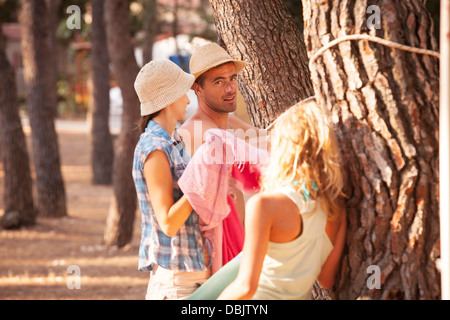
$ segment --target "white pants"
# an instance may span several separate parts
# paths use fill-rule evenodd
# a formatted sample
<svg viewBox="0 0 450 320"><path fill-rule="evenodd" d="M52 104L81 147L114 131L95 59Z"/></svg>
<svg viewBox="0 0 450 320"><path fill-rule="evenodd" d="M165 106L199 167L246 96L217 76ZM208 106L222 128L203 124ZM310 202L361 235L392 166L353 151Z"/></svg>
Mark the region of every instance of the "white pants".
<svg viewBox="0 0 450 320"><path fill-rule="evenodd" d="M211 276L211 270L196 272L192 272L178 271L165 269L157 265L152 265L153 269L150 273L150 278L147 290L146 300L185 300L202 284Z"/></svg>

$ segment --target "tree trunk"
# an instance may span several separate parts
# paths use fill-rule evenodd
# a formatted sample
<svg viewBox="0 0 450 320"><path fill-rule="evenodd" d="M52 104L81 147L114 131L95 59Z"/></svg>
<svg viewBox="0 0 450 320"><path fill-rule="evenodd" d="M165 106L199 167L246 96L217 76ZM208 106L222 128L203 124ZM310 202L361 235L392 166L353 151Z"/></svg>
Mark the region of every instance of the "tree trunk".
<svg viewBox="0 0 450 320"><path fill-rule="evenodd" d="M434 57L394 49L368 41L346 41L325 51L312 65L311 75L318 102L329 110L343 155L343 164L348 178L347 189L349 196L347 204L348 222L347 247L337 288L337 299L367 298L372 299L440 299L440 275L436 268L436 260L439 256L438 148L439 72L438 61ZM423 5L423 1L371 1L370 5L377 5L380 9L381 29L370 28L367 23L371 15L366 13L369 5L366 0L320 1L302 0L305 26L305 40L309 57L332 40L349 34L370 34L392 41L414 47L437 50L437 44L433 34L431 17Z"/></svg>
<svg viewBox="0 0 450 320"><path fill-rule="evenodd" d="M92 13L93 17L92 26L91 72L92 72L93 89L91 111L92 112L90 137L92 146L91 163L92 171L93 175L92 180L94 184L101 184L106 185L111 184L114 154L113 147L113 142L109 126L109 120L110 104L109 91L110 87L109 82L110 77L109 66L109 58L107 46L106 33L104 21L104 0L92 0Z"/></svg>
<svg viewBox="0 0 450 320"><path fill-rule="evenodd" d="M282 112L299 101L314 94L307 63L307 57L305 47L300 33L291 15L285 6L282 0L262 1L252 0L210 0L214 13L218 37L223 43L227 51L235 58L246 61L249 65L240 73L239 89L244 97L250 119L255 126L265 128Z"/></svg>
<svg viewBox="0 0 450 320"><path fill-rule="evenodd" d="M0 31L0 148L1 152L0 157L4 165L4 207L5 215L16 212L18 215L18 221L13 225L8 225L6 221L2 220L3 227L19 227L23 225L27 226L35 224L36 210L33 199L32 190L32 183L29 160L26 141L20 120L14 71L7 59L5 51L5 38Z"/></svg>
<svg viewBox="0 0 450 320"><path fill-rule="evenodd" d="M128 11L128 0L112 0L105 1L108 47L115 76L122 93L123 101L122 128L119 138L119 147L115 157L113 177L114 196L112 200L104 238L107 245L116 245L121 248L131 240L137 205L137 198L132 175L132 164L135 147L139 137L137 129L137 123L140 113L139 109L140 103L134 88L134 83L139 70L134 54L134 50L130 33Z"/></svg>
<svg viewBox="0 0 450 320"><path fill-rule="evenodd" d="M24 76L28 94L27 99L29 118L32 131L33 156L36 174L36 182L38 198L39 215L51 217L61 217L67 215L66 206L65 190L61 171L58 141L54 123L56 99L56 93L53 89L50 70L54 67L51 59L48 35L46 0L23 0L20 15L20 20L22 28L22 50L24 69Z"/></svg>
<svg viewBox="0 0 450 320"><path fill-rule="evenodd" d="M153 46L155 41L155 37L157 36L159 28L159 24L157 16L157 5L158 5L156 0L146 0L144 3L144 28L145 36L143 46L143 65L149 62L153 59Z"/></svg>
<svg viewBox="0 0 450 320"><path fill-rule="evenodd" d="M57 90L57 86L59 71L59 67L58 62L59 58L58 53L57 32L58 28L58 12L59 4L60 0L46 0L47 9L48 27L49 32L48 34L48 38L50 49L51 60L53 64L53 68L51 68L47 71L51 74L51 88L56 94ZM55 103L55 118L58 114L58 103Z"/></svg>

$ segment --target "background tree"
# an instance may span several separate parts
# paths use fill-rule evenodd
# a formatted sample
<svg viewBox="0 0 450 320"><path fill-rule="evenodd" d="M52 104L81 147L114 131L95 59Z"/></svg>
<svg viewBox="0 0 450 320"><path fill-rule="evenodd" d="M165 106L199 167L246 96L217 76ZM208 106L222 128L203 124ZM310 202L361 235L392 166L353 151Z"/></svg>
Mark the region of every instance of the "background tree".
<svg viewBox="0 0 450 320"><path fill-rule="evenodd" d="M14 71L7 59L5 49L5 38L2 31L2 23L8 22L17 9L18 2L14 0L0 2L0 149L1 151L0 158L3 164L5 174L4 179L4 208L5 214L2 218L0 225L6 228L17 228L24 225L27 226L34 224L37 212L34 203L32 192L32 183L28 152L24 133L22 129L21 120L19 114L19 109Z"/></svg>
<svg viewBox="0 0 450 320"><path fill-rule="evenodd" d="M239 89L244 97L249 116L254 125L265 129L281 112L299 101L314 94L307 63L308 59L301 34L291 15L282 0L265 1L249 0L210 0L214 13L216 26L219 40L231 55L235 58L245 60L249 64L240 75Z"/></svg>
<svg viewBox="0 0 450 320"><path fill-rule="evenodd" d="M90 138L92 146L91 161L92 172L93 174L92 180L94 184L111 184L114 154L112 137L110 132L109 123L110 99L109 95L110 83L109 60L104 19L104 0L92 0L91 60L92 87L91 126Z"/></svg>
<svg viewBox="0 0 450 320"><path fill-rule="evenodd" d="M349 198L347 204L349 222L347 240L347 248L337 289L338 299L350 299L365 297L376 299L440 299L439 273L436 268L436 259L439 255L438 148L439 72L437 59L433 56L412 53L367 41L346 41L327 50L312 63L312 77L315 94L320 104L330 111L343 156L343 166L347 172ZM403 1L320 1L303 0L304 30L308 54L311 59L315 52L334 39L350 34L371 34L387 40L414 47L437 50L437 44L433 31L432 20L422 1L417 0ZM367 288L368 267L372 265L380 267L380 290ZM367 11L369 5L376 5L380 10L380 29L369 28L367 22L370 15Z"/></svg>
<svg viewBox="0 0 450 320"><path fill-rule="evenodd" d="M114 195L112 201L105 231L104 238L106 244L121 247L130 242L137 206L137 198L132 175L132 163L135 147L138 140L137 122L140 116L140 103L134 88L134 83L139 70L134 54L133 42L130 35L129 16L129 0L111 0L105 2L105 7L108 47L115 77L121 90L123 99L122 129L119 138L119 145L115 156L113 178Z"/></svg>
<svg viewBox="0 0 450 320"><path fill-rule="evenodd" d="M58 74L58 59L59 61L58 52L57 34L59 14L58 13L59 4L60 0L46 0L47 9L48 33L48 40L50 48L51 61L53 62L54 67L46 71L50 73L51 80L50 81L51 90L56 94L57 90ZM57 116L58 110L58 105L59 104L55 103L55 116Z"/></svg>
<svg viewBox="0 0 450 320"><path fill-rule="evenodd" d="M52 83L52 75L47 71L54 67L51 58L48 34L47 8L45 0L23 0L20 15L20 20L22 28L22 38L21 42L24 68L24 76L27 89L27 101L30 124L32 131L33 158L35 167L39 214L43 216L58 217L67 216L66 207L65 189L61 171L58 141L54 123L56 99L56 92Z"/></svg>
<svg viewBox="0 0 450 320"><path fill-rule="evenodd" d="M143 26L145 37L143 43L143 65L151 61L153 56L153 45L155 41L155 37L159 34L159 26L157 10L158 5L156 0L143 0L144 9Z"/></svg>

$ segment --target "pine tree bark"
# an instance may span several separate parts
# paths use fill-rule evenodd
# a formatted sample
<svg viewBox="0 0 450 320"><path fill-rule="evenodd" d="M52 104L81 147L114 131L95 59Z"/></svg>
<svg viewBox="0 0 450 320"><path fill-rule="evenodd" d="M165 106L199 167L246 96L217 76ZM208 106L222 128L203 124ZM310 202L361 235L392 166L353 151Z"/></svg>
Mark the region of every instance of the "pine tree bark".
<svg viewBox="0 0 450 320"><path fill-rule="evenodd" d="M214 11L215 21L219 41L234 58L246 61L248 65L239 76L239 88L245 100L247 109L250 119L255 126L265 128L282 112L296 103L314 94L307 62L308 60L304 43L300 32L282 0L263 1L251 0L209 0Z"/></svg>
<svg viewBox="0 0 450 320"><path fill-rule="evenodd" d="M37 212L34 203L32 191L32 181L26 141L19 114L19 108L18 104L14 70L7 59L5 51L5 38L0 31L0 151L1 149L0 159L2 160L5 174L4 179L4 209L5 215L16 212L18 215L18 223L13 226L16 227L34 225ZM4 223L3 219L1 224L5 227L13 227Z"/></svg>
<svg viewBox="0 0 450 320"><path fill-rule="evenodd" d="M122 127L118 142L119 146L115 156L113 175L113 185L114 193L104 235L105 244L123 247L131 241L133 227L137 206L137 197L132 176L132 164L135 147L139 137L137 129L137 123L140 113L139 109L140 103L134 88L134 83L139 70L134 54L134 50L129 27L128 0L111 0L105 2L105 14L107 29L107 38L109 51L114 73L122 93L123 101Z"/></svg>
<svg viewBox="0 0 450 320"><path fill-rule="evenodd" d="M348 178L348 192L347 210L348 216L347 251L343 260L342 269L336 292L338 299L368 298L373 299L440 299L440 276L435 264L439 254L438 150L439 70L437 58L394 49L368 41L352 41L342 43L326 51L313 63L311 73L315 94L320 104L329 109L343 156L343 166ZM366 12L369 4L367 0L320 1L302 0L305 26L305 41L309 57L332 40L349 34L370 34L405 45L437 51L437 43L433 34L431 17L421 1L371 1L370 5L378 5L381 13L381 29L369 28L366 20L371 16ZM378 280L376 270L380 271Z"/></svg>
<svg viewBox="0 0 450 320"><path fill-rule="evenodd" d="M36 175L36 183L38 198L38 206L39 216L60 217L67 215L65 189L61 171L58 139L55 128L54 121L56 106L56 93L52 84L52 77L49 71L53 68L48 37L47 9L45 0L23 0L20 17L22 31L22 38L21 42L24 68L24 76L27 89L27 101L30 124L32 132L33 157Z"/></svg>
<svg viewBox="0 0 450 320"><path fill-rule="evenodd" d="M109 66L109 56L107 46L106 33L104 19L104 0L92 0L92 16L93 14L92 29L91 67L93 87L92 85L91 128L90 137L92 148L91 158L92 180L93 184L109 185L112 181L113 162L114 158L113 141L110 131L109 123L110 103L109 91L110 87L109 81L110 77Z"/></svg>

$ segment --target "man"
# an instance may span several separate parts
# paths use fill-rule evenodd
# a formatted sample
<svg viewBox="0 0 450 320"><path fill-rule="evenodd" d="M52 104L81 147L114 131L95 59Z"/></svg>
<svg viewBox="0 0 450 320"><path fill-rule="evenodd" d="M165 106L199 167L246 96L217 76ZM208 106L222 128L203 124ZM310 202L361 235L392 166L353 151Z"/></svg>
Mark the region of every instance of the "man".
<svg viewBox="0 0 450 320"><path fill-rule="evenodd" d="M192 87L198 98L198 107L196 111L181 127L178 131L191 155L203 144L205 132L210 129L217 128L229 131L253 144L258 144L260 136L265 138L265 131L254 127L243 121L231 113L235 111L237 106L237 75L246 66L245 62L233 59L222 47L215 43L211 43L198 48L191 57L190 66L190 71L195 77L195 81ZM240 252L243 244L243 226L245 203L241 192L232 185L232 196L231 211L227 218L223 220L224 244L224 264ZM231 243L226 240L228 231L229 238L235 239Z"/></svg>
<svg viewBox="0 0 450 320"><path fill-rule="evenodd" d="M245 62L233 59L222 47L215 43L211 43L198 48L191 57L190 64L190 71L195 77L195 81L192 88L196 93L198 100L198 107L196 111L181 127L180 134L182 136L188 150L193 154L203 142L203 135L210 128L229 129L241 138L247 138L251 143L258 144L257 138L261 135L265 135L265 131L254 127L240 119L231 113L235 111L237 106L237 74L246 66ZM186 130L191 134L186 134Z"/></svg>

